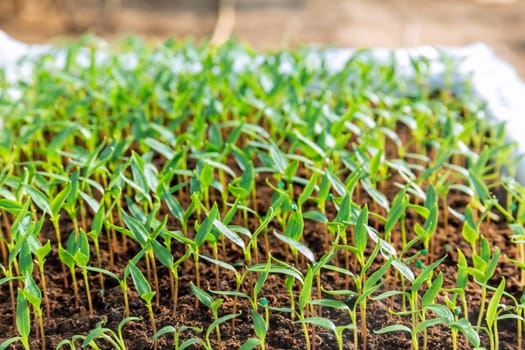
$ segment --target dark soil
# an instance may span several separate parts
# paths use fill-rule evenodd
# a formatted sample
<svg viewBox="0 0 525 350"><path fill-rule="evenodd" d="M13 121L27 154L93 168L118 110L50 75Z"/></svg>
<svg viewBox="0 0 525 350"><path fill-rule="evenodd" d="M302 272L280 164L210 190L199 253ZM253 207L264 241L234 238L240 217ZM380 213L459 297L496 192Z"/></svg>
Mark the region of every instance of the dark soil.
<svg viewBox="0 0 525 350"><path fill-rule="evenodd" d="M124 316L122 291L114 280L105 277L103 292L97 275L90 272L90 284L93 296L94 316L88 315L82 276L77 270L83 304L76 308L70 278L67 274L69 287L64 288L64 279L56 249L49 257L45 266L51 309L51 319L47 320L46 331L47 349L55 348L59 341L78 335L86 335L102 320L107 328L115 329ZM196 280L194 266L190 259L179 268L179 299L175 316L170 296L170 274L166 268L157 263L157 273L160 293L154 307L157 329L167 325L195 325L206 330L213 320L210 311L201 304L197 307L189 283ZM382 301L369 301L367 311L367 349L411 349L411 343L409 335L401 332L376 335L371 331L396 323L409 324L410 318L394 316L390 311L402 311L401 299L390 298ZM440 208L440 225L434 239L434 256L427 256L428 262L445 255L448 256L438 269L443 272L445 289L454 287L457 267L457 249L461 249L468 257L470 248L461 235L461 222L449 214L446 229L443 223L443 208ZM270 311L270 329L267 339L267 349L286 349L299 350L305 348L304 334L299 324L293 322L287 313ZM152 333L146 307L133 288L133 284L129 281L129 303L131 316L139 316L144 320L131 322L123 328L128 349L152 349ZM232 321L221 324L222 341L218 344L215 332L211 335L213 347L219 349L236 349L249 338L254 336L248 300L237 299L237 310L242 312L232 328ZM201 287L205 290L235 290L235 277L231 271L224 269L217 270L216 266L200 260ZM120 236L113 264L109 260L108 245L105 233L101 243L103 266L121 277L125 265L140 249L128 239L125 247ZM510 242L510 233L505 222L486 221L481 230L493 246L497 246L509 257L517 257L516 246ZM290 299L284 284L284 277L272 274L263 287L260 297L265 297L271 307L290 307ZM16 335L8 285L4 283L0 288L0 340ZM324 225L306 220L305 225L304 240L318 259L324 252L327 244ZM521 294L518 269L502 257L493 284L497 284L501 277L506 277L507 289L518 299ZM434 326L428 332L430 349L452 349L450 330L443 326ZM500 349L516 349L516 320L499 321ZM321 286L327 290L355 288L345 278L325 270L321 276ZM258 176L257 208L262 215L269 206L272 192L263 175ZM475 324L479 308L480 288L472 283L468 286L467 294L471 322ZM220 258L232 265L245 260L237 245L227 244L219 249ZM337 344L333 335L318 327L315 331L315 348L320 349L336 349ZM272 256L293 263L290 251L269 233L267 237ZM470 200L460 193L451 193L447 199L449 207L461 212ZM348 324L350 320L346 312L324 308L321 313L339 324ZM47 221L41 234L42 241L49 239L56 245L56 239L51 224ZM377 294L390 289L403 290L401 285L393 285L394 270L390 268L390 276ZM232 313L234 298L222 296L225 300L220 309L220 315ZM383 184L391 201L397 190L393 184L397 177L393 176ZM259 236L259 258L264 263L268 254L264 237ZM251 273L240 289L248 295L257 275ZM165 336L159 339L159 349L173 348L172 336ZM353 349L353 332L348 330L344 334L345 349ZM65 212L61 224L63 234L74 229ZM345 255L340 251L331 264L345 267ZM406 227L410 230L418 219L417 214L407 216ZM174 244L172 248L177 258L184 254L183 244ZM253 215L249 220L248 228L253 232L259 224ZM335 217L335 207L330 202L327 206L327 217ZM181 334L181 341L194 336L203 336L189 331ZM268 232L283 230L275 220L270 226ZM200 253L211 257L213 253L210 246L205 246ZM357 196L362 202L373 202L362 191ZM464 338L460 336L459 349L470 349ZM317 208L315 202L306 202L303 211ZM377 269L384 261L380 254L372 270ZM41 345L33 335L32 348L37 349ZM423 246L417 244L406 256L412 255ZM381 231L381 223L372 221L368 223ZM174 220L168 224L171 229L180 229ZM102 341L99 345L106 350L112 347ZM299 259L298 267L304 271L305 263ZM488 347L488 339L482 337L482 343ZM189 199L179 196L182 205ZM411 267L417 275L419 269L412 264ZM313 295L318 295L314 283ZM401 136L409 137L400 129ZM396 230L392 237L401 234ZM323 293L324 298L334 297ZM92 265L95 254L92 250ZM35 273L37 284L39 279Z"/></svg>

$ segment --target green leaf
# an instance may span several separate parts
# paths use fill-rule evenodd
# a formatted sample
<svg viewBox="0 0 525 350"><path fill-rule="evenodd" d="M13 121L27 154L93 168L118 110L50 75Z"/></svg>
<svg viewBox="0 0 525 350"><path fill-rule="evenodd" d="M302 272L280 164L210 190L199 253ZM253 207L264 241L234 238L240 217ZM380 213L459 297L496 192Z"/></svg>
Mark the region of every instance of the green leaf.
<svg viewBox="0 0 525 350"><path fill-rule="evenodd" d="M329 182L332 186L333 189L342 197L346 195L346 189L344 184L334 175L331 172L327 171L326 173L326 177Z"/></svg>
<svg viewBox="0 0 525 350"><path fill-rule="evenodd" d="M203 290L194 285L191 281L190 286L193 292L200 302L210 309L212 308L213 301L214 301L212 297L207 293Z"/></svg>
<svg viewBox="0 0 525 350"><path fill-rule="evenodd" d="M87 235L83 229L80 229L80 231L77 242L77 250L78 250L89 259L90 255L90 247Z"/></svg>
<svg viewBox="0 0 525 350"><path fill-rule="evenodd" d="M368 209L366 205L361 211L357 219L356 225L354 231L354 244L358 251L360 256L364 256L364 253L367 245L368 239L368 234L366 228L367 223L368 225Z"/></svg>
<svg viewBox="0 0 525 350"><path fill-rule="evenodd" d="M50 214L54 219L59 214L60 210L63 206L68 195L71 190L71 182L68 182L64 188L57 194L55 198L53 198L50 204Z"/></svg>
<svg viewBox="0 0 525 350"><path fill-rule="evenodd" d="M464 318L461 319L448 325L452 328L459 330L469 341L474 347L479 347L480 345L480 338L479 334L475 331L472 325L469 321Z"/></svg>
<svg viewBox="0 0 525 350"><path fill-rule="evenodd" d="M130 316L131 317L127 317L120 321L118 327L116 328L121 339L122 337L122 331L125 325L133 321L140 321L141 319L140 317L136 317Z"/></svg>
<svg viewBox="0 0 525 350"><path fill-rule="evenodd" d="M309 199L314 190L316 186L318 177L318 173L313 173L313 174L297 200L297 204L299 208L302 208L303 204Z"/></svg>
<svg viewBox="0 0 525 350"><path fill-rule="evenodd" d="M89 207L94 213L98 212L100 204L98 201L84 192L82 191L78 191L79 195L81 196L85 203L87 203Z"/></svg>
<svg viewBox="0 0 525 350"><path fill-rule="evenodd" d="M445 255L430 265L424 268L412 283L412 290L414 291L418 291L424 281L428 280L427 279L435 269L438 266L445 260L447 256Z"/></svg>
<svg viewBox="0 0 525 350"><path fill-rule="evenodd" d="M102 230L104 222L105 210L103 205L100 205L98 210L95 215L91 226L91 232L95 233L97 236Z"/></svg>
<svg viewBox="0 0 525 350"><path fill-rule="evenodd" d="M351 202L350 195L346 194L343 198L342 202L339 206L335 221L341 223L349 222L350 220L351 206Z"/></svg>
<svg viewBox="0 0 525 350"><path fill-rule="evenodd" d="M468 222L464 222L462 230L462 234L465 240L472 245L474 245L476 241L477 241L479 237L479 233L473 228L471 226Z"/></svg>
<svg viewBox="0 0 525 350"><path fill-rule="evenodd" d="M169 210L173 215L179 222L183 222L184 220L184 211L179 201L170 193L168 191L165 187L163 190L163 199L164 199Z"/></svg>
<svg viewBox="0 0 525 350"><path fill-rule="evenodd" d="M203 255L199 255L199 257L207 261L217 265L225 269L232 271L236 273L238 271L232 265L221 260L214 259L210 257Z"/></svg>
<svg viewBox="0 0 525 350"><path fill-rule="evenodd" d="M213 301L210 308L215 318L217 317L219 308L221 307L219 306L223 303L224 299L220 298L214 300Z"/></svg>
<svg viewBox="0 0 525 350"><path fill-rule="evenodd" d="M393 260L393 258L389 258L382 266L368 277L365 282L363 289L363 295L367 295L371 293L375 288L377 283L383 276L389 268Z"/></svg>
<svg viewBox="0 0 525 350"><path fill-rule="evenodd" d="M34 306L35 308L40 309L40 307L42 299L42 294L36 283L32 277L30 276L32 275L27 275L25 276L24 287L24 291L23 289L24 296L28 302Z"/></svg>
<svg viewBox="0 0 525 350"><path fill-rule="evenodd" d="M375 153L375 154L370 160L369 171L370 169L370 174L374 179L377 178L378 173L379 171L379 167L381 163L382 155L382 151L380 150Z"/></svg>
<svg viewBox="0 0 525 350"><path fill-rule="evenodd" d="M415 277L413 271L404 263L403 262L396 259L392 259L392 264L396 270L398 270L407 280L412 281L416 278Z"/></svg>
<svg viewBox="0 0 525 350"><path fill-rule="evenodd" d="M109 277L114 279L116 281L121 285L126 281L124 281L120 279L117 275L110 271L92 266L82 266L80 267L89 271L97 273L101 273ZM127 274L127 272L124 273Z"/></svg>
<svg viewBox="0 0 525 350"><path fill-rule="evenodd" d="M385 233L388 234L390 233L403 214L405 214L408 204L408 200L406 196L406 192L407 191L403 190L396 195L393 201L391 209L388 212L387 219L385 225Z"/></svg>
<svg viewBox="0 0 525 350"><path fill-rule="evenodd" d="M289 217L287 225L286 224L284 235L294 240L295 241L299 241L302 237L303 232L304 228L304 224L302 216L299 211L294 211Z"/></svg>
<svg viewBox="0 0 525 350"><path fill-rule="evenodd" d="M13 344L22 340L22 338L17 336L15 337L13 337L5 339L1 344L0 342L0 350L5 350L9 348L10 349L12 344ZM59 345L58 347L57 345L57 349L60 349Z"/></svg>
<svg viewBox="0 0 525 350"><path fill-rule="evenodd" d="M249 161L246 168L243 173L239 183L240 188L241 187L248 192L252 189L255 179L255 173L253 163Z"/></svg>
<svg viewBox="0 0 525 350"><path fill-rule="evenodd" d="M213 225L214 220L217 218L218 214L218 208L216 202L206 218L200 226L195 236L194 240L198 248L199 247L200 247L210 232Z"/></svg>
<svg viewBox="0 0 525 350"><path fill-rule="evenodd" d="M133 152L131 159L131 167L133 179L133 183L138 186L141 193L146 194L148 193L148 183L144 171L144 161L137 153Z"/></svg>
<svg viewBox="0 0 525 350"><path fill-rule="evenodd" d="M1 208L12 214L16 216L18 216L23 207L20 203L14 200L8 199L0 199L0 208Z"/></svg>
<svg viewBox="0 0 525 350"><path fill-rule="evenodd" d="M303 286L300 293L298 301L299 307L302 313L305 309L307 305L311 298L311 292L313 280L313 273L312 269L309 264L307 266L308 269L303 282Z"/></svg>
<svg viewBox="0 0 525 350"><path fill-rule="evenodd" d="M175 155L175 151L169 146L152 138L147 138L142 141L152 149L163 156L168 160L172 159Z"/></svg>
<svg viewBox="0 0 525 350"><path fill-rule="evenodd" d="M423 296L422 301L422 306L427 306L433 304L434 301L442 286L443 282L443 277L441 272L440 272L432 284L427 290Z"/></svg>
<svg viewBox="0 0 525 350"><path fill-rule="evenodd" d="M45 244L40 247L36 249L34 253L37 258L37 259L39 262L43 262L44 258L50 253L52 249L50 240L48 240Z"/></svg>
<svg viewBox="0 0 525 350"><path fill-rule="evenodd" d="M22 338L28 338L30 333L30 323L31 325L30 316L30 312L28 304L22 289L18 288L17 300L16 313L16 326L19 333Z"/></svg>
<svg viewBox="0 0 525 350"><path fill-rule="evenodd" d="M299 161L296 159L293 160L293 161L289 163L286 169L284 174L286 179L290 180L294 177L296 172L299 165Z"/></svg>
<svg viewBox="0 0 525 350"><path fill-rule="evenodd" d="M464 267L463 270L474 277L476 280L482 283L485 283L486 276L484 272L477 269L468 267Z"/></svg>
<svg viewBox="0 0 525 350"><path fill-rule="evenodd" d="M74 258L72 254L65 249L61 247L58 247L59 253L59 257L62 262L71 269L74 268L75 264Z"/></svg>
<svg viewBox="0 0 525 350"><path fill-rule="evenodd" d="M448 324L454 321L454 316L452 312L447 306L443 305L435 304L431 304L433 305L429 305L425 306L425 309L430 310L436 314L439 317L446 320Z"/></svg>
<svg viewBox="0 0 525 350"><path fill-rule="evenodd" d="M191 338L187 340L180 344L179 349L179 350L183 350L187 348L196 344L199 344L205 346L205 344L203 340L198 338Z"/></svg>
<svg viewBox="0 0 525 350"><path fill-rule="evenodd" d="M239 313L235 314L229 314L221 317L213 321L209 326L206 332L206 338L209 338L209 336L217 326L232 319L241 315L240 311Z"/></svg>
<svg viewBox="0 0 525 350"><path fill-rule="evenodd" d="M259 339L255 338L250 338L244 343L243 343L239 349L240 350L251 350L257 348L257 347L260 343Z"/></svg>
<svg viewBox="0 0 525 350"><path fill-rule="evenodd" d="M376 202L381 206L387 210L390 210L388 200L384 194L380 192L372 186L368 180L367 180L362 179L361 182L363 188L370 196Z"/></svg>
<svg viewBox="0 0 525 350"><path fill-rule="evenodd" d="M319 147L316 143L312 141L308 138L302 135L298 130L294 130L293 135L296 137L305 144L318 154L320 158L324 160L326 158L326 154L321 147Z"/></svg>
<svg viewBox="0 0 525 350"><path fill-rule="evenodd" d="M254 310L252 310L251 313L252 318L254 326L254 331L256 335L259 339L263 340L265 339L268 328L266 323L262 316Z"/></svg>
<svg viewBox="0 0 525 350"><path fill-rule="evenodd" d="M214 219L213 221L213 225L223 234L231 241L242 249L245 249L245 243L243 239L236 233L232 231L232 230L219 220L218 219Z"/></svg>
<svg viewBox="0 0 525 350"><path fill-rule="evenodd" d="M200 170L199 176L199 180L204 189L208 189L211 184L213 179L213 168L208 164L199 160Z"/></svg>
<svg viewBox="0 0 525 350"><path fill-rule="evenodd" d="M131 260L127 266L138 294L144 299L144 297L148 297L152 292L151 286L143 274Z"/></svg>
<svg viewBox="0 0 525 350"><path fill-rule="evenodd" d="M500 251L499 247L494 248L494 253L491 259L488 264L487 268L485 272L486 279L485 283L493 276L498 265L498 263L501 251Z"/></svg>
<svg viewBox="0 0 525 350"><path fill-rule="evenodd" d="M158 330L152 337L153 340L155 340L166 334L175 333L177 332L177 329L174 327L170 325L166 326L165 326Z"/></svg>
<svg viewBox="0 0 525 350"><path fill-rule="evenodd" d="M309 211L302 213L303 219L306 219L323 223L327 223L328 221L327 217L324 214L319 211L313 210L315 211Z"/></svg>
<svg viewBox="0 0 525 350"><path fill-rule="evenodd" d="M338 309L342 309L349 310L349 306L345 303L341 301L333 299L316 299L309 301L309 304L314 305L320 305L324 307L328 307Z"/></svg>
<svg viewBox="0 0 525 350"><path fill-rule="evenodd" d="M107 333L109 333L115 337L117 337L116 336L115 332L108 328L102 327L101 324L103 323L99 323L95 329L91 330L87 336L85 338L81 346L84 348L85 347L89 346L91 342L92 342L96 339L103 337Z"/></svg>
<svg viewBox="0 0 525 350"><path fill-rule="evenodd" d="M302 320L295 321L295 323L307 323L324 328L331 331L335 333L336 329L336 326L330 319L318 317L310 317Z"/></svg>
<svg viewBox="0 0 525 350"><path fill-rule="evenodd" d="M66 200L66 204L70 207L76 206L75 205L77 200L78 184L79 172L77 169L71 176L70 180L71 186L71 188L69 192Z"/></svg>
<svg viewBox="0 0 525 350"><path fill-rule="evenodd" d="M305 245L301 242L295 240L289 237L280 234L275 231L274 230L274 235L280 240L292 247L303 254L306 258L312 262L316 261L315 260L315 257L312 251Z"/></svg>
<svg viewBox="0 0 525 350"><path fill-rule="evenodd" d="M28 193L32 200L38 208L44 212L50 214L51 216L52 212L50 205L50 201L49 198L44 195L41 191L28 185L24 184L24 188L27 193Z"/></svg>
<svg viewBox="0 0 525 350"><path fill-rule="evenodd" d="M436 319L431 319L418 323L415 329L415 332L418 333L426 329L434 326L439 324L446 323L446 320L441 318L434 318Z"/></svg>
<svg viewBox="0 0 525 350"><path fill-rule="evenodd" d="M486 320L488 328L491 329L496 319L497 313L497 309L504 291L505 285L505 278L503 277L497 289L493 295L490 301L487 309Z"/></svg>
<svg viewBox="0 0 525 350"><path fill-rule="evenodd" d="M458 249L458 268L456 280L456 284L457 288L464 289L465 289L468 283L468 274L466 270L464 269L468 267L466 258L460 249Z"/></svg>
<svg viewBox="0 0 525 350"><path fill-rule="evenodd" d="M414 210L419 215L426 219L430 213L430 211L426 208L422 206L409 203L407 207Z"/></svg>
<svg viewBox="0 0 525 350"><path fill-rule="evenodd" d="M152 240L151 242L155 256L159 261L160 263L169 268L171 268L173 265L174 260L173 256L167 248L161 244L156 240Z"/></svg>
<svg viewBox="0 0 525 350"><path fill-rule="evenodd" d="M479 176L471 170L469 170L469 175L468 177L470 181L470 183L480 200L484 202L489 200L490 199L490 195L488 190L485 184L484 184Z"/></svg>
<svg viewBox="0 0 525 350"><path fill-rule="evenodd" d="M146 229L143 224L136 219L128 215L122 210L121 212L123 220L126 225L129 229L132 234L134 239L142 246L145 245L148 239L148 233Z"/></svg>
<svg viewBox="0 0 525 350"><path fill-rule="evenodd" d="M412 333L412 331L409 327L402 325L392 325L380 329L378 330L374 330L372 331L376 334L383 334L393 332L403 331L405 332Z"/></svg>
<svg viewBox="0 0 525 350"><path fill-rule="evenodd" d="M156 194L159 183L158 176L159 178L158 172L154 165L150 163L145 163L144 166L144 176L149 189L152 192Z"/></svg>
<svg viewBox="0 0 525 350"><path fill-rule="evenodd" d="M33 270L33 259L30 247L28 242L26 238L22 243L20 247L19 256L18 261L19 259L19 264L20 270L23 275L31 275L31 274Z"/></svg>
<svg viewBox="0 0 525 350"><path fill-rule="evenodd" d="M490 245L487 239L483 236L481 236L480 243L479 255L482 259L488 263L490 259L490 251L491 253Z"/></svg>
<svg viewBox="0 0 525 350"><path fill-rule="evenodd" d="M269 147L269 153L275 170L277 170L280 174L284 175L285 171L288 166L288 162L285 156L284 155L274 143L271 143Z"/></svg>

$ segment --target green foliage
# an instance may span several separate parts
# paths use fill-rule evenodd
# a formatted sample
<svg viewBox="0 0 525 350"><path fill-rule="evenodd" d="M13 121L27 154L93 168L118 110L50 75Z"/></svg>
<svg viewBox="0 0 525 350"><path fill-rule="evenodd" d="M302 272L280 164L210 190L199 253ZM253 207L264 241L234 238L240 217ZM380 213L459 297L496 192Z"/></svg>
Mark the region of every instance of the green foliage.
<svg viewBox="0 0 525 350"><path fill-rule="evenodd" d="M499 170L514 174L513 146L504 142L504 127L483 118L484 106L465 81L436 92L431 86L428 59L412 57L413 80L403 82L392 64L378 62L365 51L359 51L336 71L329 64L322 49L257 54L233 42L217 47L169 41L155 48L134 39L107 48L99 58L96 41L87 40L88 49L77 43L63 49L64 67L53 64L51 55L34 58L34 70L26 80L8 83L18 94L0 94L0 110L5 116L0 134L0 199L2 266L0 284L8 284L18 334L1 342L0 350L19 342L29 348L31 313L44 330L43 311L49 306L45 280L51 278L45 260L58 258L63 269L64 291L72 285L76 307L82 311L86 297L91 315L102 312L91 303L92 293L104 293L108 279L118 284L123 300L124 319L115 332L100 323L89 333L61 341L57 347L97 347L100 340L119 350L127 348L121 329L130 321L141 322L130 314L128 298L138 298L128 290L129 277L150 315L154 348L159 338L172 333L175 349L215 346L228 320L235 328L238 298L248 300L250 310L242 316L253 321L253 334L241 340L241 349L264 348L272 326L270 313L286 317L301 325L308 349L313 328L320 327L333 333L340 349L349 341L366 348L370 303L399 300L403 310L390 310L397 323L374 332L408 332L416 349L420 340L426 348L428 329L446 324L457 349L460 334L474 347L482 347L480 332L489 334L492 349L498 346L497 328L499 319L514 319L521 328L525 306L507 291L504 278L496 288L491 285L503 255L485 226L502 219L508 224L519 253L506 258L525 279L525 189ZM175 322L179 311L179 287L210 311L213 320L198 327L174 323L156 330L154 313L169 301ZM445 286L443 265L452 266L443 250L457 252L456 286ZM481 306L476 327L469 322L468 295L481 293ZM269 286L282 286L290 299L285 303L271 300ZM200 264L214 267L216 289L211 291L209 275L202 278ZM170 294L170 299L161 294L159 278L167 269ZM235 276L234 287L219 282L221 268ZM465 206L450 205L450 194L465 196ZM506 200L499 203L494 194L496 188L505 188ZM194 267L195 284L180 276ZM331 308L335 318L323 317L322 308ZM451 236L452 221L462 229ZM347 325L335 323L343 316L351 321ZM436 246L445 238L451 240L446 247ZM8 87L5 77L0 73L0 85ZM56 236L48 237L48 221ZM134 257L125 262L119 259L129 253ZM454 63L442 56L447 69ZM226 309L233 297L234 310ZM291 256L280 256L289 249Z"/></svg>

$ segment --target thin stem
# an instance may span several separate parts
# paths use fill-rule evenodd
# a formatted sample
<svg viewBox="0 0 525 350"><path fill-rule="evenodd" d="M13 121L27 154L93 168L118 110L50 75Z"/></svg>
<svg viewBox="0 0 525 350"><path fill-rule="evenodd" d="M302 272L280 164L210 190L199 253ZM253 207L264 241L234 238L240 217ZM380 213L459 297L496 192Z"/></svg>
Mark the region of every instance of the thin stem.
<svg viewBox="0 0 525 350"><path fill-rule="evenodd" d="M86 269L82 269L83 279L84 277L85 288L88 304L89 312L89 316L92 317L93 317L93 312L92 299L90 291L89 281L88 278L87 271Z"/></svg>
<svg viewBox="0 0 525 350"><path fill-rule="evenodd" d="M55 231L56 238L58 243L58 247L59 251L63 247L61 242L62 242L60 229L59 224L59 215L54 218L51 219L54 227ZM62 272L64 280L64 288L67 289L69 288L69 284L68 282L66 268L64 262L60 260Z"/></svg>
<svg viewBox="0 0 525 350"><path fill-rule="evenodd" d="M155 297L155 301L158 307L159 304L160 306L160 294L158 278L156 263L156 261L153 255L153 251L151 250L150 249L149 253L151 256L151 261L153 277L155 290L156 290Z"/></svg>
<svg viewBox="0 0 525 350"><path fill-rule="evenodd" d="M75 308L79 308L80 304L80 301L78 289L78 285L75 273L75 268L74 266L70 268L70 273L72 277L72 282L74 293L75 304Z"/></svg>
<svg viewBox="0 0 525 350"><path fill-rule="evenodd" d="M480 309L477 322L477 328L479 329L481 325L481 323L485 309L486 297L486 288L484 287L482 287L481 301L480 305Z"/></svg>
<svg viewBox="0 0 525 350"><path fill-rule="evenodd" d="M367 338L366 317L366 301L364 301L360 303L361 322L360 322L362 342L362 349L365 350L367 349Z"/></svg>
<svg viewBox="0 0 525 350"><path fill-rule="evenodd" d="M153 312L152 307L151 301L150 301L146 303L146 304L150 318L153 334L155 334L157 333L157 329L155 320ZM156 339L154 342L154 349L156 350L158 347L158 342Z"/></svg>
<svg viewBox="0 0 525 350"><path fill-rule="evenodd" d="M124 304L125 310L124 308L125 318L131 317L130 316L130 311L128 298L127 291L127 285L125 281L121 282L121 289L123 293L123 298Z"/></svg>
<svg viewBox="0 0 525 350"><path fill-rule="evenodd" d="M51 320L50 309L49 299L48 294L46 281L44 273L44 264L39 262L38 267L39 265L39 269L42 286L42 290L45 308L46 316L46 326L49 326L50 320Z"/></svg>
<svg viewBox="0 0 525 350"><path fill-rule="evenodd" d="M175 267L176 268L172 268L173 298L173 319L175 320L177 315L178 297L179 280L177 268Z"/></svg>
<svg viewBox="0 0 525 350"><path fill-rule="evenodd" d="M35 307L35 312L37 316L40 329L41 346L41 350L46 350L46 342L45 335L44 324L43 320L42 313L41 309L36 309Z"/></svg>

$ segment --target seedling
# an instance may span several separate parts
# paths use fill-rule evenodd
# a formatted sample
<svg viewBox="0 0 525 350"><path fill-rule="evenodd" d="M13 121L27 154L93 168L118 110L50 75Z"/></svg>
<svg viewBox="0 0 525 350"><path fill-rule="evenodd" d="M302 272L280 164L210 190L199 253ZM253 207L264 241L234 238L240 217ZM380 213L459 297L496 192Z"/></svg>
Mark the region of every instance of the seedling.
<svg viewBox="0 0 525 350"><path fill-rule="evenodd" d="M499 347L507 333L498 332L504 318L517 321L517 348L522 346L524 302L514 295L525 283L523 224L525 220L525 189L512 178L515 172L514 146L505 142L505 125L485 119L485 106L466 81L453 80L457 62L442 56L444 86L437 91L429 73L433 60L411 56L412 80L403 80L395 64L377 61L368 51L358 51L340 68L326 60L329 51L307 49L258 54L232 41L220 47L171 40L155 48L134 38L98 50L100 43L88 39L59 50L59 61L50 53L32 59L32 69L23 81L7 81L7 74L0 72L0 112L5 116L0 135L0 285L5 284L4 309L12 309L13 324L0 348L18 344L27 349L35 341L61 348L82 346L125 348L122 326L133 332L136 323L144 323L156 346L160 337L172 332L175 350L199 346L209 349L233 342L243 350L275 347L276 324L302 328L297 346L314 349L319 327L332 332L338 348L353 340L354 348L368 348L374 335L369 322L374 303L387 303L394 323L377 332L401 331L409 334L413 347L426 349L450 337L453 349L459 348L458 337L465 336L465 347ZM58 292L55 276L63 277L63 294L72 289L71 306L97 319L110 309L123 310L124 319L116 331L101 324L61 340L46 327L62 310L52 311ZM202 304L211 311L209 324L190 312ZM514 256L502 249L508 232L518 247ZM149 322L130 318L130 313L148 312ZM491 286L496 270L504 274L498 287ZM107 294L116 284L122 290L122 297ZM500 254L507 252L509 264L501 266ZM130 276L138 295L127 290ZM94 296L93 283L100 288L102 298ZM440 325L440 339L429 329ZM476 326L469 319L479 310ZM447 277L457 280L448 287ZM509 277L521 273L520 281Z"/></svg>

